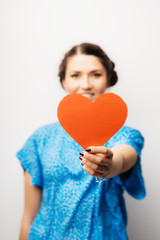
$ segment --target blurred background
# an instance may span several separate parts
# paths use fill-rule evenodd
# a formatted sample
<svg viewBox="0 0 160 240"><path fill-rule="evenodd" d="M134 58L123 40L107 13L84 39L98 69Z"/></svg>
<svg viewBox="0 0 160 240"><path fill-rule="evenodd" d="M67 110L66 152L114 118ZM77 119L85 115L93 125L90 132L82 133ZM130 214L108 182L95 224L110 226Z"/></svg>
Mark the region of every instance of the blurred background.
<svg viewBox="0 0 160 240"><path fill-rule="evenodd" d="M35 130L41 126L57 121L57 107L59 102L66 94L61 87L57 76L59 64L65 52L69 50L73 45L83 42L91 42L101 46L115 63L119 78L118 84L109 91L120 95L127 103L129 112L126 124L140 130L145 138L145 144L142 155L142 166L147 192L147 196L144 200L138 201L125 194L128 212L128 233L130 240L156 240L160 238L160 229L159 225L160 219L160 185L159 177L160 159L158 151L159 147L160 101L160 75L159 70L160 48L160 16L159 12L160 6L160 1L156 0L84 0L27 0L0 0L0 7L0 133L0 189L1 193L0 202L0 239L7 240L14 240L18 238L24 202L24 186L23 171L15 154L23 145L27 139Z"/></svg>

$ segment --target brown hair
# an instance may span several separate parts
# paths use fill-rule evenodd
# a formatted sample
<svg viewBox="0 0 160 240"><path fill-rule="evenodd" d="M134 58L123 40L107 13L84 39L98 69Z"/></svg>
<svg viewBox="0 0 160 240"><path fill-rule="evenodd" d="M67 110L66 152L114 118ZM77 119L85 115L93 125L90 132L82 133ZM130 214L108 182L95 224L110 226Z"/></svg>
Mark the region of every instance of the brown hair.
<svg viewBox="0 0 160 240"><path fill-rule="evenodd" d="M59 71L58 75L60 79L61 84L62 82L65 77L67 63L67 59L70 57L75 55L79 53L89 55L93 55L99 58L99 59L106 70L108 78L109 84L108 82L108 86L112 86L116 84L118 80L118 77L116 72L114 69L115 65L114 62L112 62L104 51L97 45L89 43L82 43L71 48L64 56L64 57L59 66Z"/></svg>

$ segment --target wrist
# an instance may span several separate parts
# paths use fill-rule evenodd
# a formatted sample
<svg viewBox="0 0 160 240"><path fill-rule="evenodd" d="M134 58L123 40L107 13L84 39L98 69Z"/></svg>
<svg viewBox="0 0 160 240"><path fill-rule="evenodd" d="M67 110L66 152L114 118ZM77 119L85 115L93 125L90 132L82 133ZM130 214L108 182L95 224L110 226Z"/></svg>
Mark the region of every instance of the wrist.
<svg viewBox="0 0 160 240"><path fill-rule="evenodd" d="M108 177L110 178L115 176L121 174L122 171L123 173L123 168L125 160L125 159L122 153L118 150L114 150L116 149L112 150L113 152L112 165L112 169Z"/></svg>

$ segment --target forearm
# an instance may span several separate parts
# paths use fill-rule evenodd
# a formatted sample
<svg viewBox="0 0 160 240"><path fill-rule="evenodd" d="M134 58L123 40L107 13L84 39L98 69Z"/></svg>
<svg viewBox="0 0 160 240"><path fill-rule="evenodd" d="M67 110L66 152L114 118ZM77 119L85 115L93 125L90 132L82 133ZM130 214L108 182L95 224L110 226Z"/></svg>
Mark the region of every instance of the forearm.
<svg viewBox="0 0 160 240"><path fill-rule="evenodd" d="M19 240L28 240L29 238L28 237L30 228L32 223L31 224L31 220L30 222L25 216L23 216L21 224L20 235L19 236Z"/></svg>
<svg viewBox="0 0 160 240"><path fill-rule="evenodd" d="M137 159L137 155L136 151L132 147L125 145L120 145L122 146L117 146L113 148L112 147L113 155L113 160L112 158L113 163L113 167L111 172L108 176L109 178L120 174L125 172L132 168L136 163Z"/></svg>
<svg viewBox="0 0 160 240"><path fill-rule="evenodd" d="M79 157L82 162L83 169L88 173L93 176L100 178L110 178L120 174L132 168L135 164L137 160L137 154L136 150L132 147L128 145L120 145L111 149L101 146L92 146L87 149L86 148L86 152L83 151L79 153L81 156Z"/></svg>
<svg viewBox="0 0 160 240"><path fill-rule="evenodd" d="M31 183L31 178L28 172L25 172L25 198L24 211L22 220L21 224L20 235L19 240L28 240L28 236L30 228L34 219L38 212L41 204L42 194L42 189L36 186L33 186Z"/></svg>

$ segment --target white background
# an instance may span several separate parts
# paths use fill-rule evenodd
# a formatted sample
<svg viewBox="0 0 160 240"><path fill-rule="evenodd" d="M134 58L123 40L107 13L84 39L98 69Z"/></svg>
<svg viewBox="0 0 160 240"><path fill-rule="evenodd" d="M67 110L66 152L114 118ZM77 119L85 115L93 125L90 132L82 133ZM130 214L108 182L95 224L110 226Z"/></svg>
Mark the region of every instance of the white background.
<svg viewBox="0 0 160 240"><path fill-rule="evenodd" d="M147 196L144 200L138 201L125 194L128 212L128 233L131 240L159 240L160 228L160 192L159 176L160 162L159 145L160 103L160 75L159 71L160 53L160 27L159 0L72 0L27 0L1 0L0 5L0 105L0 129L0 189L1 193L0 202L0 239L7 240L16 240L18 237L23 208L24 191L23 186L23 172L18 161L15 156L28 137L39 127L57 120L56 111L59 102L66 94L61 88L57 77L58 67L64 53L74 45L83 42L90 42L98 44L105 50L111 59L115 62L119 77L119 83L110 90L120 95L128 103L129 112L127 124L140 130L145 138L145 145L142 156L143 175L146 182Z"/></svg>

